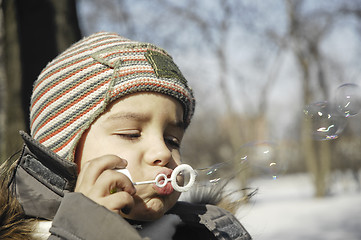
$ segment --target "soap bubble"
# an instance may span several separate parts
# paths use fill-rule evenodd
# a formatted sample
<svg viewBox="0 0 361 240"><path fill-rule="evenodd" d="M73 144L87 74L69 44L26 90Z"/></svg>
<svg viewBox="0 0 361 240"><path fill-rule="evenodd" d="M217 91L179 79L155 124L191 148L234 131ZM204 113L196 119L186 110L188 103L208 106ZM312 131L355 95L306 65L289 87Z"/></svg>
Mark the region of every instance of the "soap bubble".
<svg viewBox="0 0 361 240"><path fill-rule="evenodd" d="M234 168L234 162L228 161L221 162L208 167L195 169L196 175L196 180L192 188L187 192L182 193L180 200L183 201L198 203L217 204L221 202L222 200L227 199L229 206L237 206L242 199L241 191L239 188L238 184L229 184L231 180L235 178L239 174L239 170L236 168Z"/></svg>
<svg viewBox="0 0 361 240"><path fill-rule="evenodd" d="M221 187L239 174L244 174L248 176L249 172L252 177L266 177L272 179L276 179L281 175L285 173L287 166L279 157L278 148L275 143L268 141L258 141L245 144L238 151L234 158L234 159L217 163L208 167L195 169L197 176L196 184L198 185L216 186Z"/></svg>
<svg viewBox="0 0 361 240"><path fill-rule="evenodd" d="M361 88L356 84L351 83L347 83L338 87L336 91L336 102L338 110L338 111L346 117L350 117L355 115L359 113L361 109Z"/></svg>
<svg viewBox="0 0 361 240"><path fill-rule="evenodd" d="M306 119L311 122L311 129L314 140L328 140L337 139L343 131L346 125L346 118L337 111L326 101L319 102L313 103L305 107L304 112Z"/></svg>
<svg viewBox="0 0 361 240"><path fill-rule="evenodd" d="M287 165L279 156L278 150L278 146L274 142L266 141L255 142L249 143L241 147L237 155L240 167L245 166L249 166L251 173L254 177L269 177L273 179L277 179L281 175L285 173L287 169Z"/></svg>
<svg viewBox="0 0 361 240"><path fill-rule="evenodd" d="M196 169L197 177L197 183L199 184L210 185L208 184L215 185L220 184L223 180L227 180L231 179L237 175L237 169L234 168L232 161L227 161L219 163L218 163L208 167Z"/></svg>

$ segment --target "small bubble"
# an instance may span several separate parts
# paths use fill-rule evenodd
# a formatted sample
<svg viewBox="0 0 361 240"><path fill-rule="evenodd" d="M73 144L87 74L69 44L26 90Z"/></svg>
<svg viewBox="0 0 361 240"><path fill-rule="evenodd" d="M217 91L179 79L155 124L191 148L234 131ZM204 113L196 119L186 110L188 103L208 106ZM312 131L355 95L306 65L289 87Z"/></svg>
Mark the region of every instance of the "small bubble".
<svg viewBox="0 0 361 240"><path fill-rule="evenodd" d="M253 176L256 177L269 177L275 180L281 175L285 173L287 169L287 164L283 160L279 158L278 147L275 143L268 141L261 141L249 143L241 147L237 157L240 164L249 166Z"/></svg>
<svg viewBox="0 0 361 240"><path fill-rule="evenodd" d="M343 131L346 125L346 118L337 111L326 101L319 102L313 103L305 107L304 112L306 119L311 122L311 127L312 135L315 140L330 140L338 138Z"/></svg>
<svg viewBox="0 0 361 240"><path fill-rule="evenodd" d="M226 181L234 177L237 173L235 169L234 170L233 165L231 161L227 161L219 163L209 166L210 167L200 168L196 169L197 175L197 184L206 185L216 185L223 181L221 180L226 180Z"/></svg>
<svg viewBox="0 0 361 240"><path fill-rule="evenodd" d="M360 112L361 108L361 89L357 84L351 83L345 83L347 84L343 84L337 88L336 93L336 102L338 111L346 117L351 117L356 115Z"/></svg>
<svg viewBox="0 0 361 240"><path fill-rule="evenodd" d="M208 167L196 169L197 176L196 184L199 186L208 186L221 187L230 180L241 174L246 174L251 173L251 177L265 177L276 180L280 175L284 174L287 168L287 165L279 159L277 145L272 142L264 141L257 142L253 142L243 145L239 150L234 159L218 163Z"/></svg>

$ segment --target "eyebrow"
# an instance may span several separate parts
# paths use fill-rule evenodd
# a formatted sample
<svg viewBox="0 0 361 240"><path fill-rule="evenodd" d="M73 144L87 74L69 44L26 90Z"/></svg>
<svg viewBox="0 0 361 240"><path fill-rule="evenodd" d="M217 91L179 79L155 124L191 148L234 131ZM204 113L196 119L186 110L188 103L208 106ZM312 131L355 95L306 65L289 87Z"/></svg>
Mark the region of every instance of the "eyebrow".
<svg viewBox="0 0 361 240"><path fill-rule="evenodd" d="M122 120L120 119L132 120L136 120L145 121L149 120L149 117L144 114L135 113L131 112L127 112L123 113L119 113L113 114L107 117L107 120L111 121Z"/></svg>
<svg viewBox="0 0 361 240"><path fill-rule="evenodd" d="M118 121L124 119L128 120L147 121L151 118L145 114L136 113L130 112L126 112L124 113L119 113L113 114L107 117L106 120L109 121ZM177 128L179 128L183 130L185 130L185 125L183 121L175 121L177 122L172 122L171 125Z"/></svg>

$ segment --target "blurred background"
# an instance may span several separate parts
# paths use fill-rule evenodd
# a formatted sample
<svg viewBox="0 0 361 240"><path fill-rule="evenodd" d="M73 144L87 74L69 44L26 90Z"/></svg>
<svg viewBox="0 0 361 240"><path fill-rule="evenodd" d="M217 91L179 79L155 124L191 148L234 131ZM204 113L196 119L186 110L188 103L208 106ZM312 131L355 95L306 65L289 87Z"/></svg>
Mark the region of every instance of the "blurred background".
<svg viewBox="0 0 361 240"><path fill-rule="evenodd" d="M166 49L172 56L194 90L197 101L196 113L183 141L183 160L196 168L210 167L210 172L220 169L219 163L231 162L237 176L231 181L241 193L241 198L257 192L253 197L239 204L232 210L256 239L361 239L361 108L361 0L275 0L271 1L251 0L186 0L180 1L170 0L1 0L0 31L0 159L1 163L21 149L22 143L18 133L20 129L28 131L28 110L32 85L39 73L52 58L82 37L98 31L112 31L131 39L153 43ZM226 179L226 173L216 178Z"/></svg>

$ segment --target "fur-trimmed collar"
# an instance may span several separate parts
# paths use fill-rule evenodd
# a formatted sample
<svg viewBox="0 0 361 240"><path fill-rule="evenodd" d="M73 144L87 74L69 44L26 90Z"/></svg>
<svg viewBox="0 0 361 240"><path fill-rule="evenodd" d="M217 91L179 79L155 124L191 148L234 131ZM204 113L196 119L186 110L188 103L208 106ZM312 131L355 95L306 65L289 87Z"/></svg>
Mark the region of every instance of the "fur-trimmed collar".
<svg viewBox="0 0 361 240"><path fill-rule="evenodd" d="M0 206L0 239L5 240L15 239L20 240L27 240L34 239L32 235L34 228L35 220L26 218L22 210L21 206L15 197L13 197L8 188L8 184L12 168L6 166L4 163L0 168Z"/></svg>

